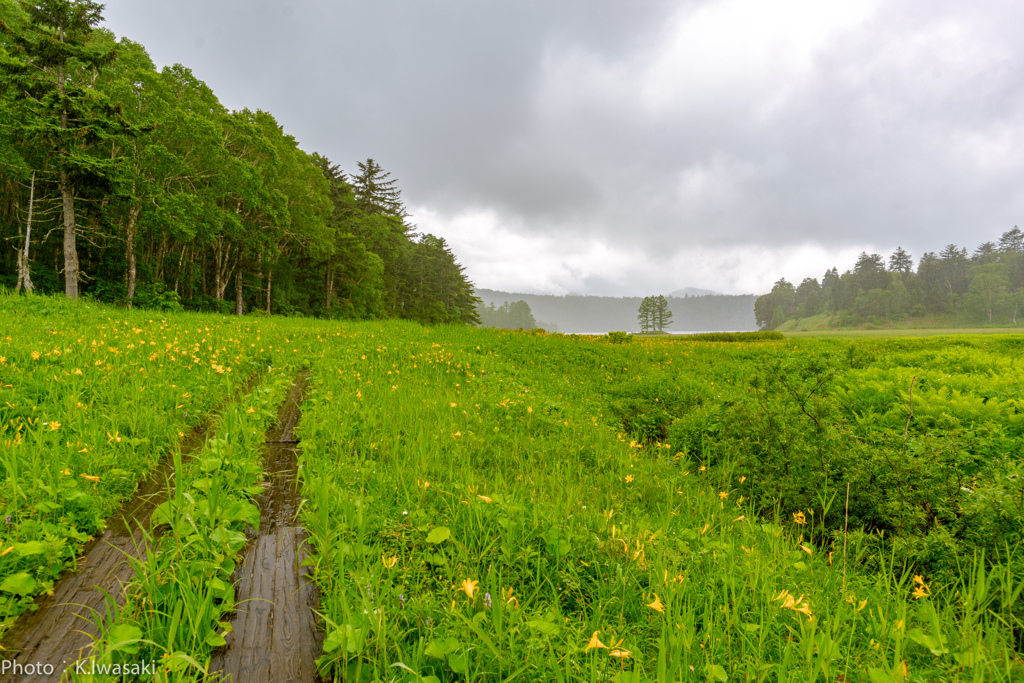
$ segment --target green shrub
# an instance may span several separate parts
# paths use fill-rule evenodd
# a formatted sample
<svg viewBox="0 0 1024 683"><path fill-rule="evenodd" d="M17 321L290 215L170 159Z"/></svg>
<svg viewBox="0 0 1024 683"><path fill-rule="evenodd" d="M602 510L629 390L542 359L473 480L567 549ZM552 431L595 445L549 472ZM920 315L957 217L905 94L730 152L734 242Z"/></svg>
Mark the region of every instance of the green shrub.
<svg viewBox="0 0 1024 683"><path fill-rule="evenodd" d="M685 335L673 335L673 339L692 341L727 342L743 342L766 341L780 340L785 339L785 335L781 332L777 331L750 331L748 332L720 332L704 333Z"/></svg>
<svg viewBox="0 0 1024 683"><path fill-rule="evenodd" d="M605 337L606 340L614 344L627 344L632 342L633 338L630 334L624 331L610 331Z"/></svg>

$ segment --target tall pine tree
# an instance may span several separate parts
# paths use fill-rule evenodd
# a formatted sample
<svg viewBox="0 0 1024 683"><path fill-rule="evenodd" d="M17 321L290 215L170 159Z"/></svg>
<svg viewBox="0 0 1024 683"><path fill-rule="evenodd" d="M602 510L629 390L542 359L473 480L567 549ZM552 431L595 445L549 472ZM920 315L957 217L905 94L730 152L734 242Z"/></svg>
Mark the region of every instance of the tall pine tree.
<svg viewBox="0 0 1024 683"><path fill-rule="evenodd" d="M122 130L117 113L92 85L93 77L114 58L113 46L99 47L92 42L94 29L102 19L102 5L90 0L37 0L24 5L28 21L14 27L5 23L0 28L13 40L12 58L4 60L4 79L24 108L24 128L53 158L63 210L65 294L70 298L77 298L79 289L79 264L75 210L75 193L84 185L107 182L112 162L93 153L97 144L103 142L116 130Z"/></svg>

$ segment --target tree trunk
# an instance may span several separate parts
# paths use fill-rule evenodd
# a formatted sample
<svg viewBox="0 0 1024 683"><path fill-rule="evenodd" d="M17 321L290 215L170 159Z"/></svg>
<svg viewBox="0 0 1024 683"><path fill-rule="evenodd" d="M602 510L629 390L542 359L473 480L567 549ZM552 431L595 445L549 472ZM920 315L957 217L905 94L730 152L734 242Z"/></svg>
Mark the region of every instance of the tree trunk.
<svg viewBox="0 0 1024 683"><path fill-rule="evenodd" d="M328 312L330 310L333 291L333 264L329 263L327 268L326 287L326 296L325 307Z"/></svg>
<svg viewBox="0 0 1024 683"><path fill-rule="evenodd" d="M272 270L268 267L267 271L266 288L266 313L270 315L271 309L271 290Z"/></svg>
<svg viewBox="0 0 1024 683"><path fill-rule="evenodd" d="M62 200L64 231L64 272L66 297L73 299L78 299L79 262L77 252L73 189L70 182L65 164L67 162L62 162L59 175L59 190ZM65 95L64 70L64 60L62 59L57 63L58 81L58 95L63 103ZM68 113L66 105L62 105L59 128L63 131L67 129L68 121ZM69 150L63 146L59 151L59 156L67 158ZM60 43L64 42L63 30L59 37Z"/></svg>
<svg viewBox="0 0 1024 683"><path fill-rule="evenodd" d="M164 271L164 261L168 248L167 234L163 233L157 255L157 264L156 281L159 282L163 281Z"/></svg>
<svg viewBox="0 0 1024 683"><path fill-rule="evenodd" d="M175 293L179 293L179 286L181 277L181 273L185 257L185 254L188 249L188 245L183 245L178 262L173 289Z"/></svg>
<svg viewBox="0 0 1024 683"><path fill-rule="evenodd" d="M241 265L238 265L235 275L235 294L236 300L235 311L235 315L239 316L243 315L244 311L243 286L243 277Z"/></svg>
<svg viewBox="0 0 1024 683"><path fill-rule="evenodd" d="M127 229L127 237L126 244L128 267L127 275L128 279L127 284L127 293L128 307L131 308L136 289L137 263L135 248L136 226L141 207L135 206L129 210Z"/></svg>
<svg viewBox="0 0 1024 683"><path fill-rule="evenodd" d="M64 231L64 242L63 246L64 260L65 291L68 298L78 299L79 262L76 245L76 233L73 190L66 170L60 169L59 188L62 199Z"/></svg>
<svg viewBox="0 0 1024 683"><path fill-rule="evenodd" d="M230 257L231 251L231 243L224 240L223 236L218 236L215 244L214 257L214 297L218 300L224 300L227 286L239 257L236 262L233 266Z"/></svg>
<svg viewBox="0 0 1024 683"><path fill-rule="evenodd" d="M19 250L18 255L18 280L15 290L16 294L23 285L26 293L31 294L33 288L30 277L29 256L30 238L34 204L34 184L35 172L33 171L30 187L30 196L25 238L23 251Z"/></svg>

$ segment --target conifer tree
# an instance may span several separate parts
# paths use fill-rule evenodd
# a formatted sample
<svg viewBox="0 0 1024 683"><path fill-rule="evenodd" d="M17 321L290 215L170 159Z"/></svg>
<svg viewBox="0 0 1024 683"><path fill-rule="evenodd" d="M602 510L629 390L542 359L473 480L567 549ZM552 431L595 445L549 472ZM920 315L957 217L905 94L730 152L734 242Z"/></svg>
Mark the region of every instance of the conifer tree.
<svg viewBox="0 0 1024 683"><path fill-rule="evenodd" d="M638 319L641 329L641 333L646 333L650 331L652 327L653 307L653 297L647 296L642 301L638 313Z"/></svg>
<svg viewBox="0 0 1024 683"><path fill-rule="evenodd" d="M651 328L656 331L662 331L673 322L671 317L672 313L669 309L667 299L661 294L656 297L652 297Z"/></svg>
<svg viewBox="0 0 1024 683"><path fill-rule="evenodd" d="M396 187L397 179L389 179L390 173L385 171L374 159L370 158L365 162L356 162L361 172L352 178L353 189L357 205L368 214L380 213L396 217L403 220L408 216L401 198L401 191Z"/></svg>
<svg viewBox="0 0 1024 683"><path fill-rule="evenodd" d="M77 298L79 286L79 260L76 240L75 193L81 185L104 178L109 174L111 163L89 153L89 148L107 139L112 131L119 128L117 113L91 83L93 76L114 58L113 46L98 49L92 43L94 29L102 19L102 5L90 0L38 0L24 5L29 21L20 27L0 23L0 30L10 36L14 44L13 59L4 59L5 85L13 89L25 112L24 127L29 137L38 141L54 157L63 212L65 293L70 298Z"/></svg>

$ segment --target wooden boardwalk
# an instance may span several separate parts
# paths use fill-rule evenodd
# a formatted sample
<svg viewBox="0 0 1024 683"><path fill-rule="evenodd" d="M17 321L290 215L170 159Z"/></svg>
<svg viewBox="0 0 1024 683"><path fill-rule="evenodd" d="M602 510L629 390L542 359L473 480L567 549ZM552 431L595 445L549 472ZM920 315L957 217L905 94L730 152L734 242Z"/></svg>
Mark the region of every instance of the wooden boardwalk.
<svg viewBox="0 0 1024 683"><path fill-rule="evenodd" d="M173 460L169 459L142 481L137 494L108 520L106 531L99 537L87 543L74 571L65 572L55 584L53 594L36 598L37 611L24 613L3 639L4 657L20 664L50 664L53 668L53 674L16 675L14 669L0 673L0 682L59 681L66 667L72 671L76 662L87 658L97 631L95 622L109 619L107 595L120 599L124 584L135 576L128 558L144 558L146 549L144 529L148 527L150 515L158 504L167 498L167 478L173 474ZM181 452L184 457L200 449L213 427L213 419L192 431L181 443Z"/></svg>
<svg viewBox="0 0 1024 683"><path fill-rule="evenodd" d="M296 520L300 501L295 482L297 446L292 432L300 417L299 409L305 387L305 376L299 376L278 415L278 422L267 436L265 471L270 474L270 485L260 499L261 517L258 535L246 548L245 557L234 578L237 583L236 603L238 607L232 621L233 632L227 636L227 645L216 652L209 669L212 675L218 674L235 683L296 683L316 681L315 659L321 654L321 640L313 610L318 608L318 594L315 586L307 577L308 568L299 566L306 553L303 531Z"/></svg>
<svg viewBox="0 0 1024 683"><path fill-rule="evenodd" d="M306 578L307 569L299 566L306 552L304 533L297 520L300 498L295 488L296 446L293 430L298 421L307 377L300 375L293 385L266 440L265 468L271 483L260 499L261 517L259 532L246 548L244 560L234 576L237 586L237 609L232 619L233 633L227 636L227 645L214 653L209 678L243 683L316 681L315 660L321 653L321 641L313 611L319 605L316 586ZM3 639L3 658L23 665L47 664L53 666L53 674L0 672L0 683L56 682L74 669L76 662L87 660L98 622L109 620L108 594L120 603L124 584L135 577L129 558L145 558L145 533L152 512L167 496L166 480L173 472L173 463L165 463L142 483L138 494L108 521L107 531L86 545L75 572L67 572L56 584L52 595L37 598L37 611L22 615ZM181 445L183 456L200 449L212 429L212 422L188 435ZM256 378L239 392L250 390Z"/></svg>

